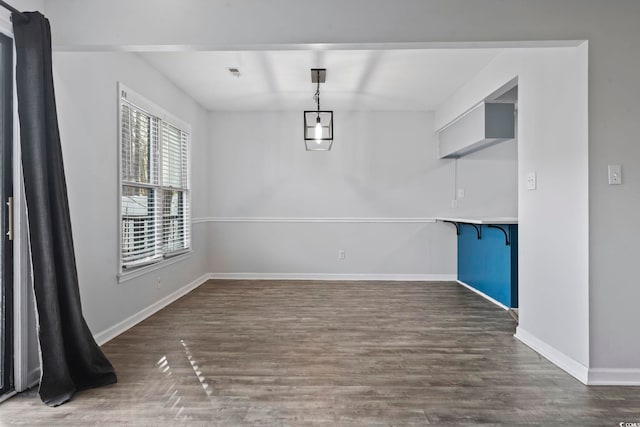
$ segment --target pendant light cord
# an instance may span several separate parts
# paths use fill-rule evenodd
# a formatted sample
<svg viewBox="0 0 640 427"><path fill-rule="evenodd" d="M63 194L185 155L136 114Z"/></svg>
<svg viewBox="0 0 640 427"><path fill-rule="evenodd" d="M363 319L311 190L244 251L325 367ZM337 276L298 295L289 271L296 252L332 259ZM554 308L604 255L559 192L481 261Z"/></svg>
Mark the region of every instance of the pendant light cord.
<svg viewBox="0 0 640 427"><path fill-rule="evenodd" d="M315 95L315 97L317 105L317 111L319 116L320 108L320 72L318 69L317 74L317 89Z"/></svg>

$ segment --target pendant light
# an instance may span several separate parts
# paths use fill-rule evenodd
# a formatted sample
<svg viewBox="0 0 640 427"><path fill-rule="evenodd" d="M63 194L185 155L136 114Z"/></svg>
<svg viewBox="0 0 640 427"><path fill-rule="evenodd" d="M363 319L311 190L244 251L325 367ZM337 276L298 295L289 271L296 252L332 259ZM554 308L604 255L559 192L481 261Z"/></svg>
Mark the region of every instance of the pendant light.
<svg viewBox="0 0 640 427"><path fill-rule="evenodd" d="M311 69L311 77L312 83L318 84L313 98L316 104L316 110L310 110L304 111L304 138L307 151L327 151L331 150L333 139L333 111L323 110L320 109L320 83L326 82L326 69Z"/></svg>

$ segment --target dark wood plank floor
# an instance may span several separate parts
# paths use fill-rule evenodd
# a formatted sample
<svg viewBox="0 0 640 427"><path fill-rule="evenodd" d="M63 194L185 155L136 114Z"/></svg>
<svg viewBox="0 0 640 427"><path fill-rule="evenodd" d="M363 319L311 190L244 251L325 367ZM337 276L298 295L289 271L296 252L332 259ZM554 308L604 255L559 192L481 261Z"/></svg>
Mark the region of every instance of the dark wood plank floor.
<svg viewBox="0 0 640 427"><path fill-rule="evenodd" d="M455 283L362 282L211 281L105 345L104 349L120 376L118 385L82 392L73 401L58 408L49 408L40 403L34 392L23 393L0 405L0 424L49 425L261 425L360 425L365 426L451 424L617 425L621 422L640 422L640 388L584 386L513 338L515 323L509 314Z"/></svg>

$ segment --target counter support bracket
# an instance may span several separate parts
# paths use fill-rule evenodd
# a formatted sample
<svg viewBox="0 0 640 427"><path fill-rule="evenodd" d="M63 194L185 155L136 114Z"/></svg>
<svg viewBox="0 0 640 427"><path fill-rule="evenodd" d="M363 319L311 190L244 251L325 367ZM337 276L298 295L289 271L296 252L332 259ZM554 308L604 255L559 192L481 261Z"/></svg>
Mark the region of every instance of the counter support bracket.
<svg viewBox="0 0 640 427"><path fill-rule="evenodd" d="M506 246L510 246L510 229L508 225L506 231L502 226L494 225L488 225L489 228L493 228L498 229L504 233L505 237L505 242Z"/></svg>
<svg viewBox="0 0 640 427"><path fill-rule="evenodd" d="M468 223L465 224L473 226L476 230L477 234L477 239L480 240L481 240L482 236L482 231L481 233L482 227L481 223L480 225L479 225Z"/></svg>
<svg viewBox="0 0 640 427"><path fill-rule="evenodd" d="M456 222L450 221L443 221L444 223L448 223L454 225L456 228L456 233L459 237L460 233L460 224Z"/></svg>

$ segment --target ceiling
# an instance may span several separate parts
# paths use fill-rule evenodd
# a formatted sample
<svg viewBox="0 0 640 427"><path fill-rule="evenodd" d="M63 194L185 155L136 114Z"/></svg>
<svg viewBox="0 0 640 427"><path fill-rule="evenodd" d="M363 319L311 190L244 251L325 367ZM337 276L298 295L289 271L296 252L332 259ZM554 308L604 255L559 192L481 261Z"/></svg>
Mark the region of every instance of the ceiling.
<svg viewBox="0 0 640 427"><path fill-rule="evenodd" d="M501 49L401 49L395 50L333 50L319 51L301 50L279 51L215 51L139 53L142 57L208 110L217 111L300 110L316 108L313 99L315 85L311 83L310 68L327 68L327 82L321 85L321 106L329 110L433 111L458 88L476 74L500 53ZM242 76L236 78L227 70L232 67L238 67Z"/></svg>

